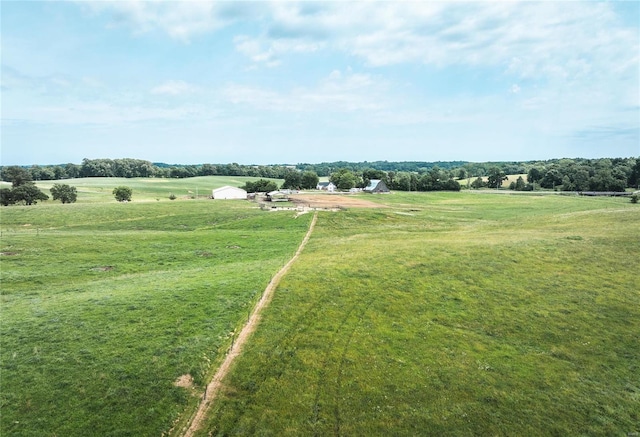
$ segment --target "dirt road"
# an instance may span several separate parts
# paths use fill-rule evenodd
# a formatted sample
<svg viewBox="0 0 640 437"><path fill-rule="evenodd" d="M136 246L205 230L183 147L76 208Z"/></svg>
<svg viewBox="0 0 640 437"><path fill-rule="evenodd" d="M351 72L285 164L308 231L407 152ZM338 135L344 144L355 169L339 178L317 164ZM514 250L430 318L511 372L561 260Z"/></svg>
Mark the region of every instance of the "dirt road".
<svg viewBox="0 0 640 437"><path fill-rule="evenodd" d="M307 206L315 208L384 208L387 206L351 195L333 194L294 194L290 196L290 200L298 205Z"/></svg>
<svg viewBox="0 0 640 437"><path fill-rule="evenodd" d="M249 319L238 335L228 354L211 381L207 386L203 399L191 422L182 434L183 437L191 437L198 430L208 411L215 399L220 389L223 380L229 371L235 359L239 356L244 345L255 330L261 318L262 311L269 303L272 297L274 291L280 280L289 270L304 248L310 237L317 221L317 212L313 218L306 234L295 254L289 261L272 279L267 286L261 298L255 307Z"/></svg>

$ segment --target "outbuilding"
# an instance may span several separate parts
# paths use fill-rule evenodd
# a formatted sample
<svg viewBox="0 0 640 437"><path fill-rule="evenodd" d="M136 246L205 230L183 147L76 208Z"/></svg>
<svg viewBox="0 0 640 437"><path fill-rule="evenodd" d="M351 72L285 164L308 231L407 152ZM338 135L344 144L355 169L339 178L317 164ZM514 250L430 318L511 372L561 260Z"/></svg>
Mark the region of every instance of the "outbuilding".
<svg viewBox="0 0 640 437"><path fill-rule="evenodd" d="M389 193L390 191L384 182L385 181L373 179L369 181L369 185L363 189L364 192L371 193Z"/></svg>
<svg viewBox="0 0 640 437"><path fill-rule="evenodd" d="M217 189L212 190L212 198L218 200L225 200L236 199L247 200L247 192L240 188L229 186L224 186Z"/></svg>

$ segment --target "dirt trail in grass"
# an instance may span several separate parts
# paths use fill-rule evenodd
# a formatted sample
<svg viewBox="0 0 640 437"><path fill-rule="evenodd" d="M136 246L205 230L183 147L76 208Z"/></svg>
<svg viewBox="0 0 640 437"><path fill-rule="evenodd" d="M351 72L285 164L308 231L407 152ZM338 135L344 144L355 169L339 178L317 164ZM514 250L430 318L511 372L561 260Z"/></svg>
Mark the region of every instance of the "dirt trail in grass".
<svg viewBox="0 0 640 437"><path fill-rule="evenodd" d="M239 356L243 346L255 330L261 318L262 310L267 306L271 299L274 291L280 280L289 270L304 248L310 237L317 221L317 212L313 218L306 234L295 254L287 263L271 280L267 286L261 298L255 307L248 321L240 332L223 362L206 388L205 395L187 429L181 435L184 437L191 437L198 430L208 411L211 407L222 385L222 381L228 373L235 359Z"/></svg>

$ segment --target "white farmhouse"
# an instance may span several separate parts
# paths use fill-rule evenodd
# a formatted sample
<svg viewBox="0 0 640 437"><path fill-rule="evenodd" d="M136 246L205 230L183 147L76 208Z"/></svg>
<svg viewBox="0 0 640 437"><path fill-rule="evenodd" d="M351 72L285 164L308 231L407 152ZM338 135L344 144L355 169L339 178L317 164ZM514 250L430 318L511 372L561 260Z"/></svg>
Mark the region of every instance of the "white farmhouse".
<svg viewBox="0 0 640 437"><path fill-rule="evenodd" d="M217 189L212 190L212 198L215 199L227 200L232 199L238 199L247 200L247 192L240 188L229 186L224 186Z"/></svg>
<svg viewBox="0 0 640 437"><path fill-rule="evenodd" d="M319 182L316 187L317 190L327 191L330 192L334 192L336 188L336 186L331 182Z"/></svg>

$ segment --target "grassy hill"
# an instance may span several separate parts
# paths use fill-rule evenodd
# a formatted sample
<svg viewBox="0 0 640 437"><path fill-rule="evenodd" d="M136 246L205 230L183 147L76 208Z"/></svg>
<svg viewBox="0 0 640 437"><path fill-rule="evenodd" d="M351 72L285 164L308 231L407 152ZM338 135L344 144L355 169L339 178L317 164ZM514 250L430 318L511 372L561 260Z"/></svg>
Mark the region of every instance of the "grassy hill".
<svg viewBox="0 0 640 437"><path fill-rule="evenodd" d="M381 208L319 213L318 224L304 252L280 285L257 330L226 381L225 388L200 434L211 435L622 435L638 432L640 392L640 281L638 275L640 208L624 198L458 193L396 193L361 197L380 203ZM79 203L64 205L50 201L30 207L2 207L0 362L0 430L2 435L166 435L193 412L203 388L271 276L291 257L312 219L309 214L295 218L291 212L264 212L247 202L180 199L193 191L240 184L214 177L179 180L77 180ZM117 203L110 192L115 185L132 186L134 202ZM173 384L187 374L193 378L192 386L178 387ZM180 197L169 202L169 191Z"/></svg>
<svg viewBox="0 0 640 437"><path fill-rule="evenodd" d="M308 227L310 217L293 218L291 214L266 214L247 202L201 200L185 201L161 202L45 204L28 207L6 207L2 209L1 279L2 283L2 322L0 326L0 367L2 375L0 433L4 435L59 435L70 436L105 435L160 436L198 402L204 383L232 341L233 332L240 326L273 274L292 256ZM193 389L173 386L181 375L190 375L194 381Z"/></svg>
<svg viewBox="0 0 640 437"><path fill-rule="evenodd" d="M201 434L342 435L620 435L638 431L640 384L640 281L638 275L640 211L626 200L508 196L466 193L454 194L396 194L377 198L389 208L321 215L315 233L303 255L281 285L261 327L227 383L224 395Z"/></svg>

